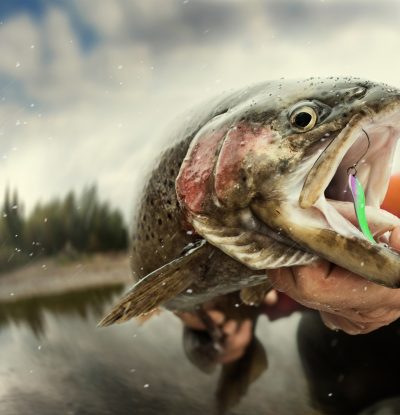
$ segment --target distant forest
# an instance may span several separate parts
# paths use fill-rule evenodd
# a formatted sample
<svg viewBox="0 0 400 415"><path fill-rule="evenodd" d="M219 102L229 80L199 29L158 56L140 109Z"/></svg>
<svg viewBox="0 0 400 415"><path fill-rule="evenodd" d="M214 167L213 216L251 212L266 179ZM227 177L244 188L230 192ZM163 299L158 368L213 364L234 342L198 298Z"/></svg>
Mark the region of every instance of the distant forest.
<svg viewBox="0 0 400 415"><path fill-rule="evenodd" d="M98 197L97 189L95 185L84 189L80 195L76 195L72 190L62 199L54 199L45 203L38 203L31 212L29 216L25 217L22 202L17 192L6 189L0 218L0 272L23 264L34 258L60 254L71 256L83 253L88 253L125 250L127 246L127 232L121 212L116 209L112 209L107 202L101 202Z"/></svg>

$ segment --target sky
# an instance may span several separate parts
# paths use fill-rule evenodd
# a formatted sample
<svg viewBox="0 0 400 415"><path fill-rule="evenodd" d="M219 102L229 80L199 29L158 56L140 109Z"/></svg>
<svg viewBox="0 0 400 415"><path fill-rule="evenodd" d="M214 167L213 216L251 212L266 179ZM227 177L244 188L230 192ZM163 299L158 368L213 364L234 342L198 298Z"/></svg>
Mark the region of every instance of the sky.
<svg viewBox="0 0 400 415"><path fill-rule="evenodd" d="M194 105L227 89L237 88L263 80L317 76L352 75L400 86L400 2L383 0L180 0L1 0L0 5L0 196L7 187L17 189L27 212L38 203L97 182L101 197L122 210L129 221L137 194L143 185L143 172L160 151L159 140L182 119L182 114ZM400 170L400 165L396 158L395 169Z"/></svg>

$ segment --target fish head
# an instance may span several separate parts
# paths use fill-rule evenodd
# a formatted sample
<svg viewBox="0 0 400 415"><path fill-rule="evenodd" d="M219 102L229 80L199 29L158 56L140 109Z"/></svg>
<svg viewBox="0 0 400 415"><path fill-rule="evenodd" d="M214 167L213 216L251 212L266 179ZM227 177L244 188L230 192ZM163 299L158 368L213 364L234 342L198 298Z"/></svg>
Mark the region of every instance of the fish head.
<svg viewBox="0 0 400 415"><path fill-rule="evenodd" d="M376 282L389 286L398 286L400 282L400 262L398 253L389 248L386 243L392 228L399 225L399 219L380 208L388 187L397 139L400 135L400 91L385 85L353 78L331 78L300 81L277 81L262 85L256 90L234 99L226 111L217 115L199 131L193 140L176 181L177 195L182 207L187 213L188 221L194 223L194 219L222 224L231 228L264 232L267 227L276 237L333 262ZM372 233L379 236L376 243L370 240L360 231L348 183L349 168L356 167L358 179L365 190L367 220ZM207 239L207 232L197 225L196 230Z"/></svg>

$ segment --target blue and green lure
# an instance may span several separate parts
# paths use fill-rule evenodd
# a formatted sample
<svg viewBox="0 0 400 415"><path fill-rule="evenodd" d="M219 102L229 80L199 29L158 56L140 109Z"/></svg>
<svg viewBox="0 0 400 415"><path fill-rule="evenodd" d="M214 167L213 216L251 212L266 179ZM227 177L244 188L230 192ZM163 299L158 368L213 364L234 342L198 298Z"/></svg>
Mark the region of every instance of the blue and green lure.
<svg viewBox="0 0 400 415"><path fill-rule="evenodd" d="M370 242L375 243L376 242L369 228L368 222L366 217L365 206L365 194L362 186L360 182L357 177L357 170L356 168L359 162L359 161L349 168L347 172L349 177L348 184L352 194L355 211L356 215L359 225L360 229L365 236ZM370 146L370 142L368 134L363 130L367 137L368 141L368 146L367 150L360 160L364 157Z"/></svg>

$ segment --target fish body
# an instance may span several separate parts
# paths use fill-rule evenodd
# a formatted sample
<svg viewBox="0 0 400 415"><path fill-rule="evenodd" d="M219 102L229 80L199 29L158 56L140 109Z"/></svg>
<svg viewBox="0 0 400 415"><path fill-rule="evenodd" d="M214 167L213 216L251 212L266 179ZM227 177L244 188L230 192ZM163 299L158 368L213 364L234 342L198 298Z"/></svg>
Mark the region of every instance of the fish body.
<svg viewBox="0 0 400 415"><path fill-rule="evenodd" d="M388 86L354 78L314 79L296 81L271 81L226 94L203 106L175 132L150 175L139 203L133 229L132 252L132 270L137 283L103 322L109 324L149 311L147 307L136 307L135 295L140 290L142 298L153 297L151 305L162 304L173 309L188 309L224 294L259 286L266 290L267 269L308 264L322 257L370 280L392 287L400 287L400 256L383 242L392 228L400 224L398 218L380 209L388 185L395 146L400 132L400 91ZM382 235L380 243L373 243L359 230L348 184L348 169L365 153L358 167L358 179L365 190L367 220L372 233ZM156 272L144 283L142 278L183 256L184 260L167 271ZM208 242L193 250L194 260L186 253L184 248L200 240ZM367 152L364 131L368 132L371 142ZM162 285L165 276L179 283Z"/></svg>

